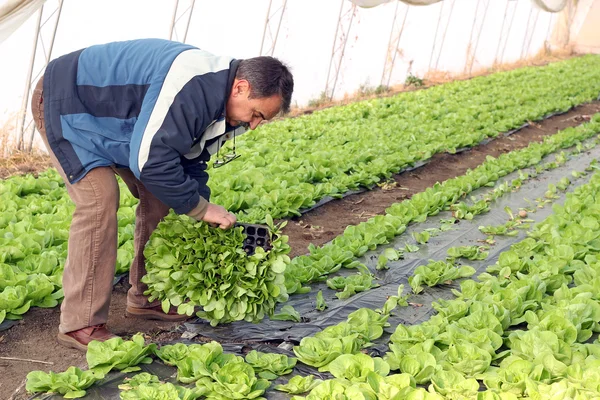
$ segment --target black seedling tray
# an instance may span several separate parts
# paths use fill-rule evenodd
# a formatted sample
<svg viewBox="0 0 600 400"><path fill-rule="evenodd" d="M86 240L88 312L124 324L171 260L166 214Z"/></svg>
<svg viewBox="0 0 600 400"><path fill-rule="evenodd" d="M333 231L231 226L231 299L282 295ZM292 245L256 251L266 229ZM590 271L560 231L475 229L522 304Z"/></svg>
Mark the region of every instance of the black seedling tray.
<svg viewBox="0 0 600 400"><path fill-rule="evenodd" d="M266 225L253 224L241 223L237 223L236 226L240 226L243 228L243 232L246 236L244 243L244 251L249 255L254 254L256 247L262 247L266 251L271 250L272 246L270 240L268 228Z"/></svg>

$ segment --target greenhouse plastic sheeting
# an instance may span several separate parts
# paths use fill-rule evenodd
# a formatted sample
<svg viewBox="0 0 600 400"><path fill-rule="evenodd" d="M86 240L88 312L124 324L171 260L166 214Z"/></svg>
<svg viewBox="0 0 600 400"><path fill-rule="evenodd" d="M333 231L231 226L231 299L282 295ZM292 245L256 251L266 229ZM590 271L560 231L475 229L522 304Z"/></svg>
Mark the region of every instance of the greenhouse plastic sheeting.
<svg viewBox="0 0 600 400"><path fill-rule="evenodd" d="M515 212L519 208L532 206L528 199L543 198L549 184L558 182L563 176L571 176L572 170L583 171L593 159L600 157L600 145L570 159L562 166L550 171L545 171L524 183L517 192L506 194L493 203L490 211L476 217L471 221L464 220L454 225L453 229L432 237L426 245L421 245L417 252L405 254L406 259L388 262L389 270L376 271L377 258L387 247L402 248L408 243L414 244L411 233L430 228L439 228L441 219L451 218L450 212L443 212L420 223L409 226L405 233L399 236L389 244L364 255L359 260L365 264L377 278L378 287L355 295L345 300L337 300L335 292L322 283L313 284L310 294L292 295L286 305L292 305L302 316L304 322L273 321L266 319L259 324L240 322L213 327L199 320L193 323L186 323L181 342L186 343L197 335L220 342L226 352L244 355L251 350L284 354L293 356L292 347L304 337L313 335L326 327L345 321L349 313L363 307L381 308L389 295L395 295L399 284L405 284L405 293L409 290L408 280L415 268L428 263L430 259L445 259L448 248L457 246L478 244L477 239L486 239L478 230L479 225L497 225L505 223L509 218L503 207L510 206ZM422 294L411 296L409 307L398 307L389 319L390 327L386 328L383 336L367 349L371 356L383 356L388 349L389 338L398 324L417 324L427 320L436 312L430 304L439 299L452 299L451 289L460 287L458 283L424 288ZM113 372L104 380L88 389L86 399L118 400L119 396L118 385L122 383L125 376L133 376L138 372L126 374ZM525 238L525 231L520 231L517 237L497 236L486 260L463 262L472 266L480 273L498 260L499 255L513 244ZM298 363L292 374L277 379L265 395L268 400L290 399L289 395L271 389L275 384L284 383L293 375L313 375L325 379L332 377L326 373L320 373L314 368ZM176 369L156 360L151 364L141 366L142 370L156 375L163 380L176 383ZM539 223L553 212L550 204L527 216ZM323 312L315 311L315 295L321 289L329 307ZM573 182L568 191L587 182L592 174L588 175ZM518 178L518 171L499 179L498 184ZM58 399L62 396L44 394L33 397L37 399ZM492 190L486 187L473 192L472 196L478 197ZM338 274L349 275L356 271L342 269ZM565 194L560 192L560 198L553 203L564 203ZM551 161L555 156L548 156L541 163Z"/></svg>
<svg viewBox="0 0 600 400"><path fill-rule="evenodd" d="M15 31L32 15L41 7L46 0L8 0L0 4L0 44L11 35Z"/></svg>
<svg viewBox="0 0 600 400"><path fill-rule="evenodd" d="M419 265L427 264L430 259L444 260L449 247L478 244L477 240L486 238L478 229L479 225L501 225L509 219L503 207L510 206L515 212L518 208L531 206L527 199L543 198L549 184L558 182L563 176L571 176L572 170L583 171L593 159L600 157L600 146L575 156L562 166L550 171L545 171L524 183L517 192L504 195L491 205L491 210L468 221L463 220L454 225L453 229L432 237L426 245L420 245L419 251L405 254L406 259L388 262L389 270L377 271L376 266L379 254L387 247L402 248L408 243L414 244L411 233L430 228L439 228L441 219L451 218L450 212L443 212L420 223L409 226L406 232L387 245L366 254L359 259L373 272L381 286L355 295L345 300L337 300L335 292L322 283L314 284L310 293L299 295L292 295L286 305L292 305L302 315L304 322L271 321L266 319L259 324L240 322L212 327L204 322L186 323L181 342L189 344L187 340L199 335L220 342L226 352L244 355L251 350L284 354L293 356L292 347L304 337L313 335L326 327L345 321L349 313L363 307L380 308L389 295L395 295L399 284L405 284L405 292L409 291L408 278ZM391 326L385 329L383 337L376 340L374 345L366 350L373 356L381 356L386 353L390 335L398 324L417 324L427 320L436 312L430 304L440 298L449 299L454 297L450 289L459 287L458 283L424 288L423 293L410 297L410 306L397 308L389 319ZM125 376L132 376L137 373L122 374L113 372L103 381L89 388L86 399L118 400L119 396L118 385L122 383ZM497 236L486 260L463 262L472 266L480 273L498 260L499 255L513 244L525 238L525 231L520 231L517 237ZM323 379L331 378L329 374L320 372L299 362L293 373L277 379L265 395L267 399L276 400L290 399L289 395L271 389L275 384L284 383L292 376L312 374ZM157 375L160 379L176 383L176 369L155 361L151 364L141 366L142 370ZM527 216L539 223L553 212L550 204ZM329 307L323 312L315 311L315 297L318 290L322 290ZM587 182L591 174L573 182L568 191ZM498 183L518 178L518 171L501 178ZM483 188L471 193L477 197L493 190L493 188ZM33 397L37 399L59 399L61 396L44 394ZM339 274L345 275L352 274L356 270L341 270ZM565 196L563 192L554 203L563 203ZM541 163L552 161L553 156L548 156Z"/></svg>
<svg viewBox="0 0 600 400"><path fill-rule="evenodd" d="M353 3L360 7L365 8L370 8L378 6L393 1L391 0L349 0ZM404 3L411 5L422 6L434 4L439 2L443 0L398 0Z"/></svg>
<svg viewBox="0 0 600 400"><path fill-rule="evenodd" d="M554 13L562 11L566 6L568 0L532 0L533 3L540 8L545 11ZM353 3L362 8L372 8L389 2L393 0L349 0ZM426 6L441 2L442 0L398 0L406 4L417 6Z"/></svg>
<svg viewBox="0 0 600 400"><path fill-rule="evenodd" d="M546 12L550 12L554 13L562 11L567 5L567 0L532 0L533 3Z"/></svg>
<svg viewBox="0 0 600 400"><path fill-rule="evenodd" d="M5 320L1 323L0 324L0 332L8 329L17 324L20 321L10 320Z"/></svg>
<svg viewBox="0 0 600 400"><path fill-rule="evenodd" d="M354 4L355 4L360 7L365 8L370 8L378 6L382 4L387 3L392 1L394 0L349 0Z"/></svg>
<svg viewBox="0 0 600 400"><path fill-rule="evenodd" d="M85 400L118 400L120 389L117 387L124 382L125 377L131 377L141 372L146 372L158 376L161 381L167 381L172 383L182 385L176 381L176 368L164 364L159 360L155 360L152 364L140 365L141 371L137 371L128 373L114 372L109 373L105 379L86 390ZM283 354L290 356L294 356L293 352L280 348L265 345L247 346L243 345L223 344L223 348L225 352L232 353L243 356L251 350ZM329 379L334 377L327 373L320 373L314 368L298 363L294 369L293 373L272 381L272 386L286 383L291 376L298 375L313 375L321 379ZM264 396L269 400L289 400L290 396L285 393L276 391L271 388ZM55 400L62 399L62 396L54 394L38 394L31 399L40 399Z"/></svg>
<svg viewBox="0 0 600 400"><path fill-rule="evenodd" d="M410 5L421 6L431 5L443 1L441 0L399 0L405 3Z"/></svg>

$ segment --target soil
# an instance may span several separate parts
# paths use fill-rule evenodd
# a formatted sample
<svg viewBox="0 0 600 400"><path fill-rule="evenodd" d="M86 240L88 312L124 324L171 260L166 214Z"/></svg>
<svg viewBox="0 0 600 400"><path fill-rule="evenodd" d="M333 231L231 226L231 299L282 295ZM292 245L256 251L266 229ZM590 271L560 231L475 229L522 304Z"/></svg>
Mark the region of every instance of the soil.
<svg viewBox="0 0 600 400"><path fill-rule="evenodd" d="M291 256L306 254L308 244L322 245L342 233L347 226L360 223L376 215L385 213L385 209L392 204L406 199L438 182L458 176L481 164L488 155L495 156L525 147L532 142L539 142L545 137L565 128L578 125L588 120L591 115L600 111L600 101L579 106L567 113L536 123L509 136L498 138L484 145L480 145L459 154L439 154L434 156L427 165L406 173L396 175L387 183L372 190L330 202L299 217L290 220L284 231L292 248ZM82 367L86 366L84 354L61 346L55 341L59 320L59 308L49 309L32 309L19 323L8 330L0 333L0 397L12 399L27 399L24 388L25 377L29 371L38 370L61 372L71 365ZM156 342L174 340L180 336L177 332L180 324L133 319L125 316L127 283L118 283L114 289L109 318L109 328L118 335L129 336L137 332L142 332ZM33 361L43 361L51 364L38 363Z"/></svg>

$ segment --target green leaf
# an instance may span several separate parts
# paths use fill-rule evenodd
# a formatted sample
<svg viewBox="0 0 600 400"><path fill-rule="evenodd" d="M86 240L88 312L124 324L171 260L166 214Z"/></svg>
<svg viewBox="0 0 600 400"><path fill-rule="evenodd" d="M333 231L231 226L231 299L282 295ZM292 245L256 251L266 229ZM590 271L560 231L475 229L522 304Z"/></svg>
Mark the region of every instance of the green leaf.
<svg viewBox="0 0 600 400"><path fill-rule="evenodd" d="M166 314L168 314L170 311L171 304L169 300L170 299L166 299L161 302L162 311Z"/></svg>
<svg viewBox="0 0 600 400"><path fill-rule="evenodd" d="M296 375L291 378L286 385L281 384L274 386L274 389L280 391L285 392L291 394L300 394L305 393L311 390L323 382L319 379L315 379L315 376L311 375L305 376Z"/></svg>
<svg viewBox="0 0 600 400"><path fill-rule="evenodd" d="M133 371L140 368L131 369L143 362L149 354L153 354L156 348L156 344L145 345L142 334L135 334L130 341L125 341L119 337L110 339L103 342L93 341L88 344L88 349L86 355L86 359L90 370L96 371L105 375L113 369Z"/></svg>
<svg viewBox="0 0 600 400"><path fill-rule="evenodd" d="M299 322L301 321L301 317L299 313L291 306L289 305L285 305L287 306L283 306L280 313L272 315L270 318L271 320L275 320L290 321Z"/></svg>
<svg viewBox="0 0 600 400"><path fill-rule="evenodd" d="M420 244L424 244L428 242L430 238L430 233L426 231L421 231L423 232L413 232L413 234L412 234L415 240Z"/></svg>
<svg viewBox="0 0 600 400"><path fill-rule="evenodd" d="M86 395L86 391L84 390L80 390L76 391L71 391L67 392L62 396L66 399L80 398L85 396Z"/></svg>
<svg viewBox="0 0 600 400"><path fill-rule="evenodd" d="M323 311L328 307L326 303L321 290L317 293L316 300L316 309L320 311Z"/></svg>
<svg viewBox="0 0 600 400"><path fill-rule="evenodd" d="M291 373L297 361L295 358L290 358L285 355L258 352L254 350L247 354L245 358L246 362L252 366L255 372L259 374L260 377L269 380L273 380L280 376Z"/></svg>
<svg viewBox="0 0 600 400"><path fill-rule="evenodd" d="M415 245L407 244L406 243L405 248L406 252L414 252L419 251L419 247Z"/></svg>

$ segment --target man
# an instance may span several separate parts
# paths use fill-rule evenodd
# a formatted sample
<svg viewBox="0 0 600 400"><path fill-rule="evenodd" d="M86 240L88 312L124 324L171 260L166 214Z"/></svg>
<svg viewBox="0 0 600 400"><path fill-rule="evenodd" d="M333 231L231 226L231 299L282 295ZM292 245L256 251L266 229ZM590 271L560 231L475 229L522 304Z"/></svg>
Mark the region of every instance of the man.
<svg viewBox="0 0 600 400"><path fill-rule="evenodd" d="M147 288L140 280L145 273L144 246L153 230L171 207L176 212L228 229L236 222L236 217L220 206L209 203L207 162L226 141L289 109L293 86L293 78L287 67L273 57L260 57L242 60L216 56L189 45L159 39L145 39L94 46L58 58L48 65L34 92L31 106L35 122L55 166L61 174L75 206L70 232L67 260L63 277L64 300L62 304L58 340L64 345L85 351L90 340L106 340L115 336L106 328L117 250L117 211L119 203L119 189L115 174L119 175L139 202L136 212L135 255L130 272L131 288L127 295L127 316L170 321L180 321L188 317L178 315L174 308L167 314L163 313L159 304L149 303L143 293Z"/></svg>

